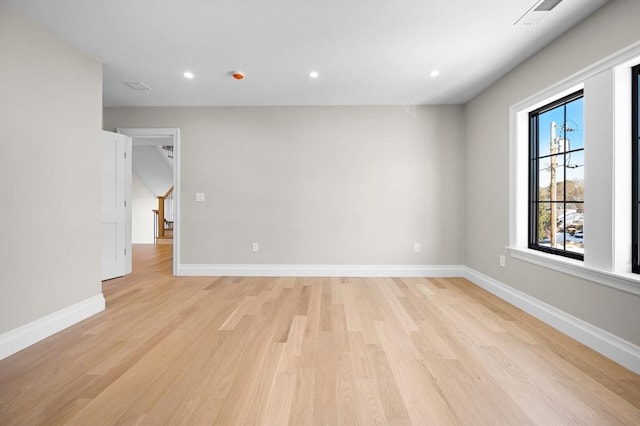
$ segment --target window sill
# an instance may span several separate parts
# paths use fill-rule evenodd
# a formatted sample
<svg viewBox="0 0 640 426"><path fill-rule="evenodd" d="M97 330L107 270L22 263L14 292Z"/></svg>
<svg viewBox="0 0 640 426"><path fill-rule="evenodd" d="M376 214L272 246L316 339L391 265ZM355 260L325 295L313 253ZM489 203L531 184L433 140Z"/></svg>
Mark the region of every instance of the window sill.
<svg viewBox="0 0 640 426"><path fill-rule="evenodd" d="M583 261L576 260L555 255L545 253L534 250L515 247L507 247L511 256L516 259L561 272L629 293L640 296L640 275L631 273L618 273L585 266Z"/></svg>

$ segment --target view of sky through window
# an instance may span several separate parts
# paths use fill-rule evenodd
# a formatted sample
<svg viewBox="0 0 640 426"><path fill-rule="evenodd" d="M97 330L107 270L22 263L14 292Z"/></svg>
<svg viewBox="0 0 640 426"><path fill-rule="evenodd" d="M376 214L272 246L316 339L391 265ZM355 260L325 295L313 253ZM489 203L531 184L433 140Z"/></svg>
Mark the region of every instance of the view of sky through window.
<svg viewBox="0 0 640 426"><path fill-rule="evenodd" d="M537 181L538 193L531 195L538 197L533 201L538 205L535 214L537 218L534 246L580 254L584 253L584 135L583 111L584 101L581 96L537 113L534 120L536 140L532 141L533 145L532 159L536 174L531 178Z"/></svg>

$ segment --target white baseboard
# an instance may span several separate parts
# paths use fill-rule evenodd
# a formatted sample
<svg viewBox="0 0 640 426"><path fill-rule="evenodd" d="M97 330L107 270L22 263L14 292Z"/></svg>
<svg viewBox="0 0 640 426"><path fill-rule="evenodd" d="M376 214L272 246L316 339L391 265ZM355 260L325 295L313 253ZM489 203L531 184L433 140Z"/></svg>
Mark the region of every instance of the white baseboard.
<svg viewBox="0 0 640 426"><path fill-rule="evenodd" d="M177 275L184 276L259 276L269 277L288 276L313 277L458 277L463 276L473 283L515 306L640 375L640 347L543 302L468 267L460 265L236 265L183 264L178 266ZM105 300L102 294L95 296L0 335L0 359L3 359L105 309Z"/></svg>
<svg viewBox="0 0 640 426"><path fill-rule="evenodd" d="M101 292L97 295L46 316L4 333L0 335L0 359L3 359L31 345L79 322L105 309L105 300Z"/></svg>
<svg viewBox="0 0 640 426"><path fill-rule="evenodd" d="M182 276L235 276L268 277L290 276L301 277L459 277L463 275L465 268L461 265L290 265L282 264L278 265L268 264L179 264L175 275Z"/></svg>
<svg viewBox="0 0 640 426"><path fill-rule="evenodd" d="M468 267L464 267L464 277L480 287L526 312L614 361L640 375L640 347L554 307L532 297Z"/></svg>

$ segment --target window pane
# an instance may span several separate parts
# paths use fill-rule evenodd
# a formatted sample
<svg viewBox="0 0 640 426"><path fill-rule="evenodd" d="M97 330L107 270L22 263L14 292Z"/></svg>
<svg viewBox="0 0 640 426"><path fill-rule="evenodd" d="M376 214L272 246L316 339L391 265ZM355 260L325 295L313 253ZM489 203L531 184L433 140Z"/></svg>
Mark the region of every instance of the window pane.
<svg viewBox="0 0 640 426"><path fill-rule="evenodd" d="M584 151L579 151L577 152L573 152L565 155L566 167L565 171L566 175L566 201L584 201Z"/></svg>
<svg viewBox="0 0 640 426"><path fill-rule="evenodd" d="M572 150L584 148L583 135L583 97L566 104L566 121L564 125L562 133L558 132L560 137L564 138L566 142L566 150Z"/></svg>
<svg viewBox="0 0 640 426"><path fill-rule="evenodd" d="M552 206L550 222L549 236L550 242L550 247L562 250L564 249L564 234L563 236L564 228L564 208L562 203L553 203ZM555 226L551 226L554 224L555 222Z"/></svg>
<svg viewBox="0 0 640 426"><path fill-rule="evenodd" d="M538 231L538 245L550 247L551 229L551 204L547 202L542 202L538 204L538 221L537 225Z"/></svg>
<svg viewBox="0 0 640 426"><path fill-rule="evenodd" d="M557 170L556 172L557 182L563 182L565 179L565 167L567 159L567 155L563 154L559 155L557 155Z"/></svg>
<svg viewBox="0 0 640 426"><path fill-rule="evenodd" d="M538 116L538 147L539 151L538 155L541 157L551 154L550 145L551 139L554 134L557 141L564 121L564 108L562 105L543 113Z"/></svg>
<svg viewBox="0 0 640 426"><path fill-rule="evenodd" d="M538 188L539 192L538 196L540 201L546 201L550 200L550 183L551 179L550 162L549 157L541 159L538 164L539 169L538 172Z"/></svg>
<svg viewBox="0 0 640 426"><path fill-rule="evenodd" d="M565 220L566 221L565 232L566 250L577 253L584 253L584 203L566 203Z"/></svg>
<svg viewBox="0 0 640 426"><path fill-rule="evenodd" d="M548 157L547 161L549 165L550 173L550 181L546 183L552 190L551 182L554 178L554 169L555 171L555 182L556 194L562 197L564 190L565 169L564 164L566 159L564 154ZM551 198L552 201L561 199L557 196Z"/></svg>

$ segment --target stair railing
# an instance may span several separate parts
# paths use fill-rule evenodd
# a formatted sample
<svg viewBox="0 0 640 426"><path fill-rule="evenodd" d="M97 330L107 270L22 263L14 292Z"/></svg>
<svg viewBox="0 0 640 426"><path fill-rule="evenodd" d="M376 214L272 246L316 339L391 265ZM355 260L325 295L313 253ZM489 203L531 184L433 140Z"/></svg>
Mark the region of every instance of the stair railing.
<svg viewBox="0 0 640 426"><path fill-rule="evenodd" d="M153 210L155 217L154 225L155 231L155 241L165 237L165 231L173 231L174 205L174 196L173 198L174 187L172 186L164 195L158 196L158 208Z"/></svg>
<svg viewBox="0 0 640 426"><path fill-rule="evenodd" d="M154 216L153 220L154 226L154 233L153 231L154 239L154 244L157 244L158 234L158 233L159 213L157 209L153 209L152 211Z"/></svg>

